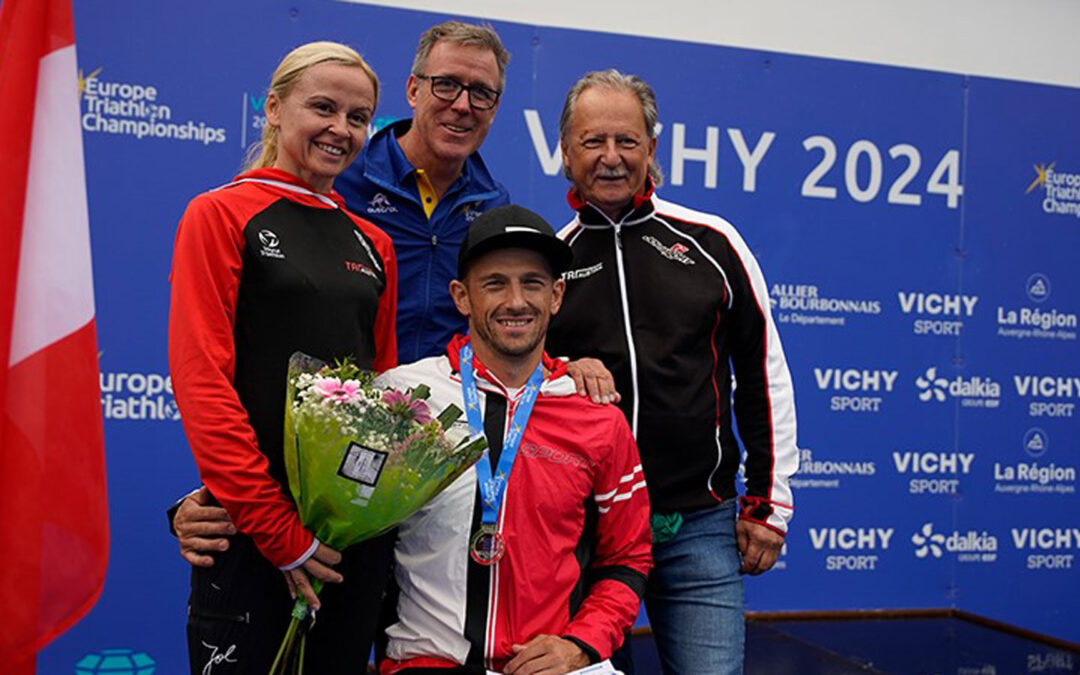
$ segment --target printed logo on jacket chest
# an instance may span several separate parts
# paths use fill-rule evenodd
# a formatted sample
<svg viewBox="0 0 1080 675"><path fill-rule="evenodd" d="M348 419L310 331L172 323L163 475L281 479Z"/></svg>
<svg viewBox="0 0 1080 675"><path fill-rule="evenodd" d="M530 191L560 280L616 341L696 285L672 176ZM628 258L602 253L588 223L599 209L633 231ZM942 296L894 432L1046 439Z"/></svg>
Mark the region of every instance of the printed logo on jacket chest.
<svg viewBox="0 0 1080 675"><path fill-rule="evenodd" d="M667 246L651 235L644 235L641 239L656 249L663 257L680 263L684 265L692 265L696 264L694 260L687 255L689 251L689 247L681 243L677 243Z"/></svg>
<svg viewBox="0 0 1080 675"><path fill-rule="evenodd" d="M601 262L590 266L564 272L562 276L567 281L584 279L597 273L603 269L603 263Z"/></svg>
<svg viewBox="0 0 1080 675"><path fill-rule="evenodd" d="M346 260L344 263L345 268L348 272L361 273L369 276L374 279L378 279L378 277L374 270L362 263Z"/></svg>
<svg viewBox="0 0 1080 675"><path fill-rule="evenodd" d="M475 208L473 204L466 204L462 210L462 215L466 221L466 222L471 223L479 217L483 212Z"/></svg>
<svg viewBox="0 0 1080 675"><path fill-rule="evenodd" d="M554 464L570 466L577 469L592 469L596 466L588 457L572 451L552 448L526 441L521 444L521 452L526 456L547 461Z"/></svg>
<svg viewBox="0 0 1080 675"><path fill-rule="evenodd" d="M264 257L269 257L279 259L284 259L285 255L280 249L280 242L278 236L272 231L268 229L259 230L258 238L261 245L260 254Z"/></svg>
<svg viewBox="0 0 1080 675"><path fill-rule="evenodd" d="M399 210L392 205L389 199L385 194L380 192L375 194L369 201L366 210L367 213L374 213L378 214L395 213Z"/></svg>

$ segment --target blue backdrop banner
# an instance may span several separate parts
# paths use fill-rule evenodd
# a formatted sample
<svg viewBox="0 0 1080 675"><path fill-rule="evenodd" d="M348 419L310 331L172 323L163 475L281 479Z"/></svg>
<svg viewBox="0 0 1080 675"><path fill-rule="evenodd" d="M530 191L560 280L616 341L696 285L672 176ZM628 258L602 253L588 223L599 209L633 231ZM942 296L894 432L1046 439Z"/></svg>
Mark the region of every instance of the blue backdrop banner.
<svg viewBox="0 0 1080 675"><path fill-rule="evenodd" d="M762 264L796 387L802 469L794 480L796 516L777 569L746 584L750 610L954 607L1079 643L1075 608L1080 597L1077 404L1080 400L1080 282L1073 266L1080 247L1080 90L723 47L495 22L513 57L497 120L482 151L491 169L517 200L559 225L571 217L558 149L558 117L567 88L587 70L611 67L641 75L657 90L662 127L657 154L667 177L660 195L734 222ZM113 544L105 593L88 617L40 654L39 672L49 675L103 672L106 663L129 664L132 672L172 675L188 671L184 634L188 574L163 515L169 503L199 483L172 395L166 357L170 259L176 225L189 198L237 174L245 149L260 135L268 76L285 52L303 42L326 38L352 44L371 61L384 84L377 124L410 115L403 91L418 35L446 16L324 0L149 3L132 0L98 3L79 0L75 8L97 301Z"/></svg>

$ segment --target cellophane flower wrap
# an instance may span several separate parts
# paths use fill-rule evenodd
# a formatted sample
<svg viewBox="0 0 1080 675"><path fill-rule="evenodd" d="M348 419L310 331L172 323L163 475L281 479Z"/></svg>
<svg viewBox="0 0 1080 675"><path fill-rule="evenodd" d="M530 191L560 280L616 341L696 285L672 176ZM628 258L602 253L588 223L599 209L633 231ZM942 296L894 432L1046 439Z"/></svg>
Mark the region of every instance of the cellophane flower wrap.
<svg viewBox="0 0 1080 675"><path fill-rule="evenodd" d="M289 486L303 524L324 544L340 550L390 530L426 504L480 458L487 446L484 438L470 439L468 432L451 426L463 413L453 404L438 412L431 409L426 400L430 391L424 384L404 392L374 386L375 375L347 362L331 366L297 351L289 361L284 434L284 454ZM299 598L293 611L293 620L271 673L285 673L291 661L293 672L302 672L303 634L300 638L300 658L294 646L299 624L308 616L307 605Z"/></svg>

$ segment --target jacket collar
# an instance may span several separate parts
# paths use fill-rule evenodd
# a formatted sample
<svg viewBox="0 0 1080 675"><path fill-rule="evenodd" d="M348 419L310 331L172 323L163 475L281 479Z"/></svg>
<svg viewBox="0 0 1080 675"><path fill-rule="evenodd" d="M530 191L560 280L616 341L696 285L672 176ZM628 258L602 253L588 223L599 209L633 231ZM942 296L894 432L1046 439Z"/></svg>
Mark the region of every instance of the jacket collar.
<svg viewBox="0 0 1080 675"><path fill-rule="evenodd" d="M379 130L369 141L362 152L365 159L364 172L368 178L378 183L393 185L406 192L411 192L413 172L417 169L408 160L398 141L399 137L403 135L411 128L412 118L396 121ZM466 159L461 175L447 191L448 194L461 187L472 193L498 191L498 186L478 152L475 152ZM371 160L375 157L388 159L388 161Z"/></svg>
<svg viewBox="0 0 1080 675"><path fill-rule="evenodd" d="M568 191L567 198L569 204L579 215L579 222L586 227L608 227L616 225L624 226L639 224L649 219L655 211L655 206L653 202L655 187L651 178L647 178L642 191L634 195L630 210L619 219L613 221L600 209L583 198L574 186Z"/></svg>
<svg viewBox="0 0 1080 675"><path fill-rule="evenodd" d="M312 186L302 179L286 171L277 168L269 167L250 170L240 174L234 178L231 183L221 187L228 187L239 182L253 182L261 184L285 197L297 202L312 205L320 205L324 207L333 207L335 203L337 208L345 209L345 200L333 189L328 193L319 193ZM328 198L333 204L327 203Z"/></svg>
<svg viewBox="0 0 1080 675"><path fill-rule="evenodd" d="M542 362L547 373L545 377L545 384L551 383L568 374L566 364L561 360L551 358L545 351L542 355ZM460 348L471 341L470 335L454 335L454 337L447 346L447 355L453 372L460 372ZM473 363L476 374L487 382L495 385L500 389L504 389L498 378L493 375L474 353Z"/></svg>

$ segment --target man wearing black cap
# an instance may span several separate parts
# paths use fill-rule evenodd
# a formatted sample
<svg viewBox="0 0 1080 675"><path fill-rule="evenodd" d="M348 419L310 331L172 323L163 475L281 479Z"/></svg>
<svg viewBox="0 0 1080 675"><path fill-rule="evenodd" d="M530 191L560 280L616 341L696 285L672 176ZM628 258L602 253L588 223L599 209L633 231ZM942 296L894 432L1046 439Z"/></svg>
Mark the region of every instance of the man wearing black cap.
<svg viewBox="0 0 1080 675"><path fill-rule="evenodd" d="M490 452L454 484L401 526L396 553L396 578L401 591L381 672L407 675L499 672L514 675L563 674L609 657L635 619L650 562L648 499L637 451L628 426L619 410L578 396L564 364L543 353L548 321L559 309L571 252L541 217L521 207L509 206L488 211L472 224L459 256L458 275L449 288L457 309L468 319L471 336L455 336L445 354L387 371L378 383L400 389L427 384L436 410L452 403L467 411L468 429L455 426L450 433L486 434Z"/></svg>

